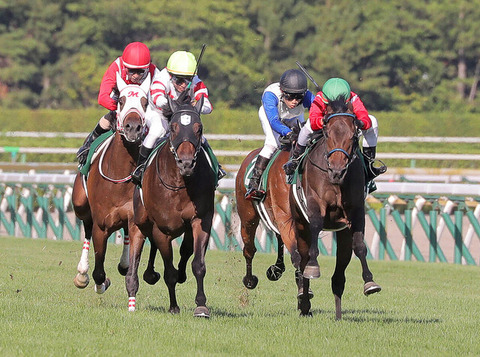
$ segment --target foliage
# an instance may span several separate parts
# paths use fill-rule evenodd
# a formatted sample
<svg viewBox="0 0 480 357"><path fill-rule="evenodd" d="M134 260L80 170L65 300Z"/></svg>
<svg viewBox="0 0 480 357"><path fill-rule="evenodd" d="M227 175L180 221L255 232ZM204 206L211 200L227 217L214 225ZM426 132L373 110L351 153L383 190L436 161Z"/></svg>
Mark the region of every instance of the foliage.
<svg viewBox="0 0 480 357"><path fill-rule="evenodd" d="M162 68L173 51L183 49L198 53L203 42L209 45L198 72L209 88L214 105L223 103L231 108L258 106L261 93L268 84L277 80L285 69L294 67L297 60L305 66L320 85L329 77L340 76L348 80L372 110L403 110L407 107L417 111L444 110L478 111L476 93L480 70L479 47L480 9L475 2L442 0L433 2L406 0L399 2L368 0L352 4L350 0L322 1L279 0L266 2L261 0L211 2L207 0L189 0L179 3L163 0L131 1L3 0L0 6L0 106L12 108L74 108L95 106L99 83L106 69L130 41L143 41L150 47L154 63Z"/></svg>
<svg viewBox="0 0 480 357"><path fill-rule="evenodd" d="M340 322L334 320L334 299L329 285L335 262L333 257L319 257L323 276L311 284L315 296L312 300L313 318L300 318L296 307L296 290L293 267L287 263L285 275L277 282L268 281L263 273L277 258L271 254L256 254L253 269L260 279L256 290L246 290L241 282L246 268L241 252L208 251L206 255L207 269L205 288L211 313L210 320L195 319L193 315L196 284L191 272L187 269L187 281L176 288L181 313L177 315L168 314L168 292L162 278L154 287L141 281L137 299L137 312L128 313L124 280L115 269L123 247L109 243L106 259L106 271L113 284L103 296L95 294L91 285L84 290L75 289L72 281L82 249L82 242L59 242L51 240L1 237L0 242L0 302L3 307L0 311L0 354L45 356L60 355L79 356L92 355L113 356L124 355L277 356L329 355L453 355L471 355L480 350L476 312L478 308L478 267L435 263L371 261L370 266L383 289L381 293L367 298L363 294L360 263L354 258L346 272L347 283L343 301L344 319ZM139 271L145 270L147 255L145 251ZM157 256L157 267L163 275L161 259ZM306 331L313 332L311 339L306 337ZM93 252L89 253L93 270ZM173 253L178 260L178 248Z"/></svg>

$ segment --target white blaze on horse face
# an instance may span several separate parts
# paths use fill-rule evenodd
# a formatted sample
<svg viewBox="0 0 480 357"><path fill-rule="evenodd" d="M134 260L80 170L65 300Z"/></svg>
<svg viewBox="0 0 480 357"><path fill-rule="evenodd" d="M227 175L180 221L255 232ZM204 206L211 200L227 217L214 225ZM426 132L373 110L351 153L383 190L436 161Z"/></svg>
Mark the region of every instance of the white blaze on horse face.
<svg viewBox="0 0 480 357"><path fill-rule="evenodd" d="M186 126L190 125L191 121L191 116L188 114L182 114L180 118L180 123L185 126Z"/></svg>

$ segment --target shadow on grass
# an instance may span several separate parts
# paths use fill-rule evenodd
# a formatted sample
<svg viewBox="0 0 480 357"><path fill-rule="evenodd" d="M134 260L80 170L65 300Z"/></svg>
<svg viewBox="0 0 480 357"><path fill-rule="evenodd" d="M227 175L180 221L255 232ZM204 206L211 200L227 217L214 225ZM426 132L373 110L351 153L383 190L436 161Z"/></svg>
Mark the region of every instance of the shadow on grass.
<svg viewBox="0 0 480 357"><path fill-rule="evenodd" d="M424 318L398 317L392 317L390 313L386 311L382 310L372 309L354 309L352 310L342 310L342 320L346 321L357 322L370 322L393 323L425 324L430 324L441 323L443 320L436 318ZM313 316L317 314L330 315L330 314L334 316L335 312L332 308L332 310L312 310Z"/></svg>

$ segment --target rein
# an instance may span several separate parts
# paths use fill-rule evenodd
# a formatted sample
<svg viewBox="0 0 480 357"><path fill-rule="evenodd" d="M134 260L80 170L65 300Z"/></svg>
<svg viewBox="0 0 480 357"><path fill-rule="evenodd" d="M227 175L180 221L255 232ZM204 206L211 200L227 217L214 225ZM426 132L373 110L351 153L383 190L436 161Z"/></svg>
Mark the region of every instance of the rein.
<svg viewBox="0 0 480 357"><path fill-rule="evenodd" d="M105 179L111 182L116 183L121 183L128 182L130 179L131 181L131 174L124 178L120 179L113 179L107 176L103 173L102 166L104 157L108 147L107 147L103 149L103 150L100 157L98 166L100 175ZM110 142L109 145L110 146L112 142Z"/></svg>
<svg viewBox="0 0 480 357"><path fill-rule="evenodd" d="M159 165L158 161L160 156L160 152L161 151L157 152L156 163L156 175L159 179L160 183L168 190L176 192L186 188L186 185L181 186L177 186L171 185L167 183L162 179L160 170L159 169ZM170 146L170 151L172 151L172 149Z"/></svg>

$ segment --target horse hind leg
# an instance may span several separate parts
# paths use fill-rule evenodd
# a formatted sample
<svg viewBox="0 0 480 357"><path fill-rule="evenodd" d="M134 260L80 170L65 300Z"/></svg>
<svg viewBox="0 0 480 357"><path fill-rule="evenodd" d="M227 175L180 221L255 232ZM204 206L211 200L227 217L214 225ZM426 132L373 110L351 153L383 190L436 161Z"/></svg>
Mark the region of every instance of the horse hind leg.
<svg viewBox="0 0 480 357"><path fill-rule="evenodd" d="M82 252L80 260L77 266L77 270L78 272L74 279L74 285L78 288L83 289L87 287L89 283L89 278L88 274L89 266L88 256L90 248L90 244L92 231L92 221L84 221L83 226L84 224L85 238L84 243L82 248Z"/></svg>
<svg viewBox="0 0 480 357"><path fill-rule="evenodd" d="M342 318L341 301L345 286L346 279L345 274L346 269L351 260L352 254L352 237L349 230L345 229L340 231L336 232L337 242L336 263L334 273L331 279L331 285L335 300L335 316L336 320L340 320Z"/></svg>
<svg viewBox="0 0 480 357"><path fill-rule="evenodd" d="M277 259L275 264L270 266L267 270L266 273L267 278L272 281L278 281L282 276L285 271L284 256L284 243L280 235L276 233L276 236L278 244Z"/></svg>
<svg viewBox="0 0 480 357"><path fill-rule="evenodd" d="M157 271L156 273L154 265L157 251L157 248L153 240L150 240L150 246L151 244L147 268L146 269L143 274L143 280L149 284L152 285L156 284L160 279L161 275Z"/></svg>
<svg viewBox="0 0 480 357"><path fill-rule="evenodd" d="M128 270L129 264L129 253L130 241L129 236L127 232L125 232L124 236L122 253L119 264L118 264L117 268L119 272L122 276L126 276Z"/></svg>
<svg viewBox="0 0 480 357"><path fill-rule="evenodd" d="M381 287L373 281L373 275L369 269L366 258L367 253L367 249L361 232L356 232L353 236L353 250L355 254L359 259L361 263L362 269L362 277L364 281L364 295L368 296L381 291Z"/></svg>

